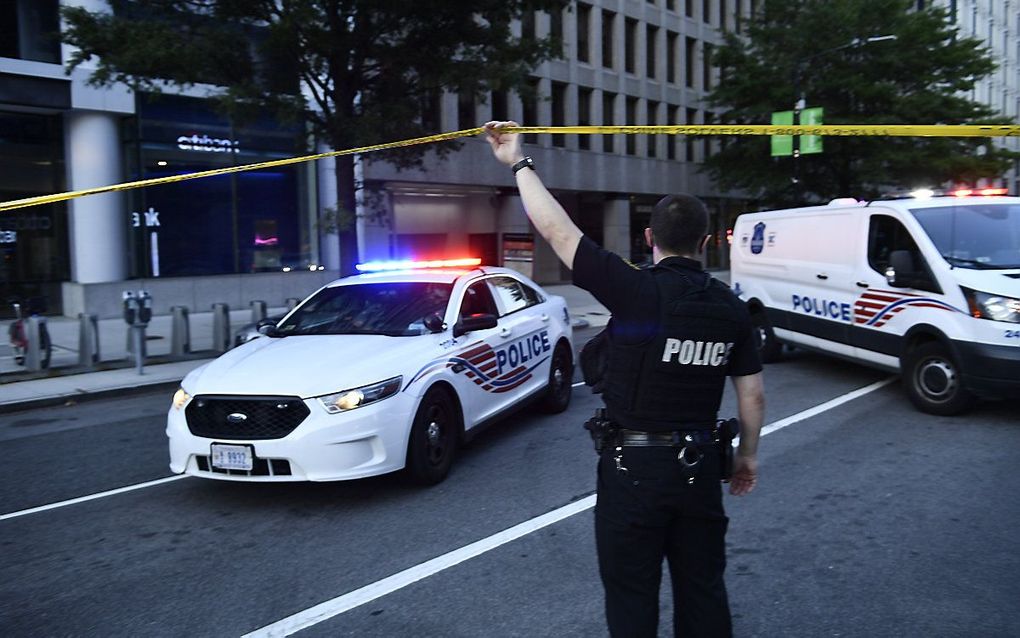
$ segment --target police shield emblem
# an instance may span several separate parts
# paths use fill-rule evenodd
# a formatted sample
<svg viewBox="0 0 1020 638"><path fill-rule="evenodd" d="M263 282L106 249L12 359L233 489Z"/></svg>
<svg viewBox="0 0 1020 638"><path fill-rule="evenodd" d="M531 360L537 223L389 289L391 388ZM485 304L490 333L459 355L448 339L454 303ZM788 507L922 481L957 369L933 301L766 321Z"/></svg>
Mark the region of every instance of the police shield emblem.
<svg viewBox="0 0 1020 638"><path fill-rule="evenodd" d="M750 247L753 254L759 254L763 251L764 244L765 222L758 222L754 227L753 235L752 235Z"/></svg>

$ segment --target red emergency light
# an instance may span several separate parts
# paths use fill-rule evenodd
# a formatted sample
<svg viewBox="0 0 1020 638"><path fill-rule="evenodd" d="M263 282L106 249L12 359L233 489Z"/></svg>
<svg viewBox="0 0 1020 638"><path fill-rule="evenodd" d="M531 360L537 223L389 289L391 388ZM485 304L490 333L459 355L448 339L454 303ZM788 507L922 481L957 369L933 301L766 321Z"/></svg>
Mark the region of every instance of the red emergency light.
<svg viewBox="0 0 1020 638"><path fill-rule="evenodd" d="M481 260L477 258L457 258L442 260L407 260L375 261L358 264L354 267L360 272L373 272L403 270L430 269L474 267L481 265Z"/></svg>
<svg viewBox="0 0 1020 638"><path fill-rule="evenodd" d="M1008 194L1008 188L983 188L981 189L958 189L950 192L949 194L956 197L983 196L1003 196Z"/></svg>

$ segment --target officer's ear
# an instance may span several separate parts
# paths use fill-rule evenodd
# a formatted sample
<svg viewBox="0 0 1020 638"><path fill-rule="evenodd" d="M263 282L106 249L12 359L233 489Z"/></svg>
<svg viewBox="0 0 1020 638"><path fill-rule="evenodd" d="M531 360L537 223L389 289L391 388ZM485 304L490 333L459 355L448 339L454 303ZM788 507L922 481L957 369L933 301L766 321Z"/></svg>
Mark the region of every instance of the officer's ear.
<svg viewBox="0 0 1020 638"><path fill-rule="evenodd" d="M644 233L646 244L650 248L654 248L654 242L652 232L650 228L645 228Z"/></svg>
<svg viewBox="0 0 1020 638"><path fill-rule="evenodd" d="M706 251L708 242L711 238L711 234L706 234L703 238L699 244L698 254L704 254Z"/></svg>

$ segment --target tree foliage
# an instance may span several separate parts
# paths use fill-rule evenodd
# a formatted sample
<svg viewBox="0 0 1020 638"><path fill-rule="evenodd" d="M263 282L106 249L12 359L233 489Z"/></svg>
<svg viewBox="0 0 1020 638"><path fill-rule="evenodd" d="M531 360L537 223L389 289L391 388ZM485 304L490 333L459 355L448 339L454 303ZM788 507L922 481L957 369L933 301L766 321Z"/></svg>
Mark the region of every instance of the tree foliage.
<svg viewBox="0 0 1020 638"><path fill-rule="evenodd" d="M997 65L979 39L962 36L941 7L916 8L917 3L900 0L771 0L762 4L742 35L729 34L712 59L720 68L721 79L710 95L710 103L723 109L719 120L728 123L768 123L772 112L794 109L796 84L808 107L823 107L825 124L971 124L1007 122L990 108L969 98L976 81L992 73ZM824 152L795 158L771 158L768 137L727 140L721 151L706 161L706 169L722 188L742 189L769 205L787 205L805 200L826 200L843 195L871 199L891 190L939 186L1001 176L1016 155L979 138L855 137L824 137ZM894 34L897 39L865 43L867 38Z"/></svg>
<svg viewBox="0 0 1020 638"><path fill-rule="evenodd" d="M63 38L78 49L69 62L71 68L94 58L98 66L89 80L101 86L121 81L138 90L157 91L163 86L211 85L223 109L238 119L270 109L280 118L304 119L312 124L317 135L337 150L439 133L438 122L427 116L443 90L468 93L483 99L490 90L515 90L527 95L529 71L556 51L556 42L512 35L510 22L529 10L563 10L566 0L111 0L112 12L93 12L70 6L62 11L68 25ZM442 156L458 146L454 142L392 151L368 158L392 161L403 167L419 165L423 154L430 151ZM341 209L354 210L355 183L352 157L338 157L337 179ZM352 230L341 235L342 271L350 272L356 244Z"/></svg>

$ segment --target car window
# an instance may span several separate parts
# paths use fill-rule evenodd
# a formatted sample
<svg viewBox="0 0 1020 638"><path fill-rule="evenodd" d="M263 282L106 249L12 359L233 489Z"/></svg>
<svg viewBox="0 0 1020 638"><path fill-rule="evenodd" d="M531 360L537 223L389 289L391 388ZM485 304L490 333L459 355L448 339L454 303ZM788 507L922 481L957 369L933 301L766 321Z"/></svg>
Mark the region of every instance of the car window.
<svg viewBox="0 0 1020 638"><path fill-rule="evenodd" d="M488 286L485 281L480 281L472 284L466 289L461 306L459 315L461 318L473 315L482 314L486 314L499 315L491 293Z"/></svg>
<svg viewBox="0 0 1020 638"><path fill-rule="evenodd" d="M279 325L277 331L280 336L323 334L378 334L392 336L412 336L430 333L424 324L425 317L434 313L445 314L452 290L452 284L421 282L382 282L329 287L321 290L311 299L302 305L284 322Z"/></svg>
<svg viewBox="0 0 1020 638"><path fill-rule="evenodd" d="M494 277L489 280L496 295L501 312L500 316L504 316L542 302L541 296L532 288L511 277Z"/></svg>

